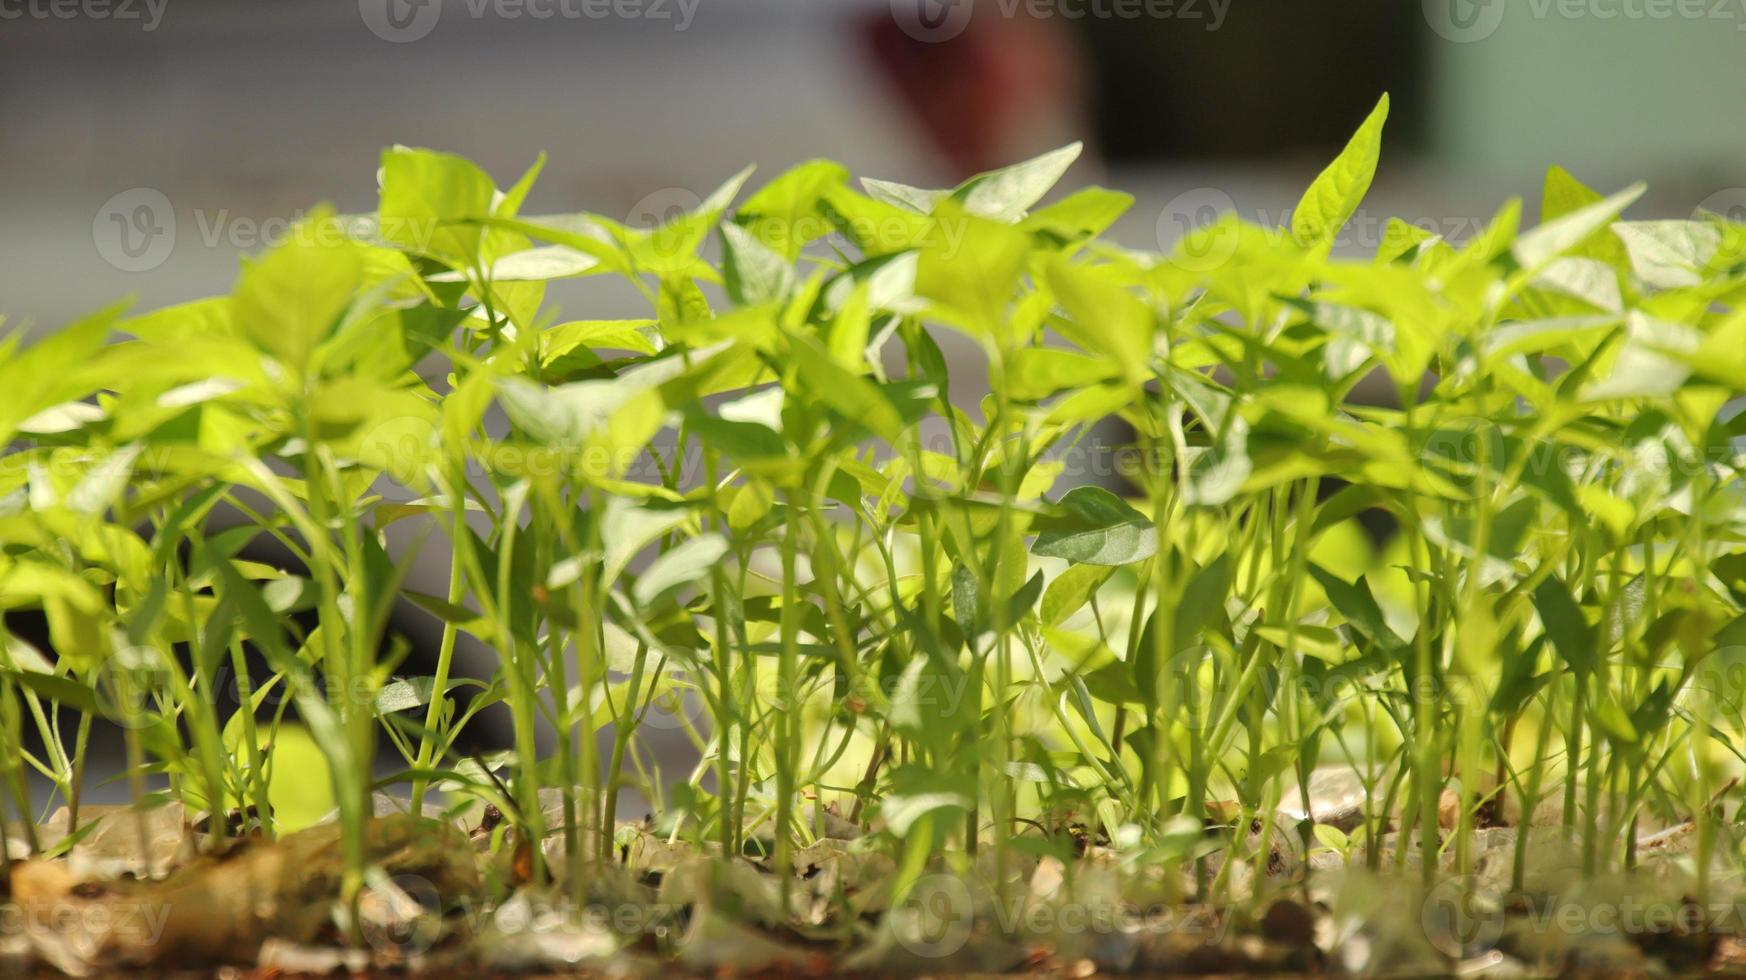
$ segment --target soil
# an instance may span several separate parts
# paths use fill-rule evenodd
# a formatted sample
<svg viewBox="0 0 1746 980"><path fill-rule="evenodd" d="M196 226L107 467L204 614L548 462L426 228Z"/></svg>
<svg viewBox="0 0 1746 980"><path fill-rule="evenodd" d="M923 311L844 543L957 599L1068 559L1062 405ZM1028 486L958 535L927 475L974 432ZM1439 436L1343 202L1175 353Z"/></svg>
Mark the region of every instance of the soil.
<svg viewBox="0 0 1746 980"><path fill-rule="evenodd" d="M994 879L990 847L966 874L933 867L894 908L890 851L844 821L816 820L836 834L799 851L787 889L762 856L731 859L630 823L618 827L616 861L591 868L578 906L563 881L533 882L529 848L492 829L389 813L370 824L368 850L378 869L359 901L361 945L347 945L339 911L344 849L337 825L323 825L269 842L246 833L215 853L197 848L196 821L162 808L146 816L117 807L62 857L13 862L0 917L0 976L274 978L317 975L654 978L658 977L1125 976L1666 976L1746 972L1746 894L1737 875L1718 864L1707 903L1695 902L1691 825L1655 828L1637 841L1637 868L1584 878L1576 843L1561 826L1487 826L1471 838L1472 875L1456 877L1448 847L1434 888L1421 888L1416 846L1399 855L1393 833L1376 841L1382 872L1369 872L1362 845L1346 856L1303 841L1296 815L1283 812L1271 830L1258 826L1227 855L1224 832L1210 832L1200 860L1181 875L1099 842L1030 835L1009 850L1017 873L1004 896L983 884ZM1351 794L1332 780L1318 787L1310 820L1349 830ZM1186 902L1200 874L1232 898L1223 909ZM1513 861L1523 833L1529 860L1517 889ZM544 848L551 868L566 866L559 839ZM50 820L40 836L50 845L65 831Z"/></svg>

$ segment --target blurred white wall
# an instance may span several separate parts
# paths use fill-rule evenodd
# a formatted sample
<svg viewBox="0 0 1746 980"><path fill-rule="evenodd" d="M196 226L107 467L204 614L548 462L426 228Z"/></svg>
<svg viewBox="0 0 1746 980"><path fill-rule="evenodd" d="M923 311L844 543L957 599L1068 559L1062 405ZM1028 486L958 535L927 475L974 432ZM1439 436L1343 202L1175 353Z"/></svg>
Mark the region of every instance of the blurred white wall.
<svg viewBox="0 0 1746 980"><path fill-rule="evenodd" d="M150 0L161 17L148 31L149 0L129 0L138 20L0 18L0 313L50 329L119 295L135 293L145 308L223 291L232 283L238 255L257 250L286 221L320 200L350 211L372 206L377 153L397 141L472 155L506 184L542 149L551 155L530 211L591 210L631 218L655 204L706 191L749 162L766 177L812 155L841 158L859 173L925 184L945 183L944 168L877 76L853 26L857 18L892 15L892 0L173 0ZM1373 250L1387 215L1398 214L1460 239L1510 194L1524 194L1533 214L1541 173L1555 162L1606 188L1649 177L1653 191L1634 215L1684 216L1700 203L1745 209L1746 0L1405 0L1423 8L1431 77L1432 152L1416 159L1391 141L1375 195L1344 243L1348 254ZM1091 159L1067 178L1069 187L1099 180L1134 192L1140 201L1115 233L1127 245L1164 248L1212 207L1279 224L1324 159L1280 158L1135 168L1105 176ZM611 317L639 312L616 293L572 284L554 294L567 312ZM122 236L169 228L175 233L138 257L124 253ZM1160 92L1158 98L1216 98L1216 93ZM642 15L587 16L604 5ZM86 8L122 0L75 0Z"/></svg>
<svg viewBox="0 0 1746 980"><path fill-rule="evenodd" d="M345 211L372 207L377 154L393 142L428 146L470 155L507 185L544 149L551 158L528 209L539 212L586 210L627 217L646 196L664 189L703 194L750 162L767 176L811 156L835 155L865 173L925 181L932 166L928 153L882 93L842 21L866 5L795 0L685 0L693 19L684 22L681 0L638 0L647 17L530 16L519 0L437 0L429 33L396 43L372 32L371 0L313 3L158 0L166 5L154 30L141 21L0 20L0 312L50 328L123 293L154 306L228 289L240 253L256 250L263 229L323 200ZM160 192L175 220L174 250L139 261L106 259L122 230L106 211L131 212L138 193L106 208L115 195L139 188Z"/></svg>

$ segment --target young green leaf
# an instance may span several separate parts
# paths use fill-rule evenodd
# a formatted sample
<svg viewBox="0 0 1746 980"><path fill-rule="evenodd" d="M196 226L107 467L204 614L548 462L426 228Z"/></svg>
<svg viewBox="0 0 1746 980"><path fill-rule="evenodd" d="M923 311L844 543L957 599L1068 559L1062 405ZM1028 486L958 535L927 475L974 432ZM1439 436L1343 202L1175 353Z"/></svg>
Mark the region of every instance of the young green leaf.
<svg viewBox="0 0 1746 980"><path fill-rule="evenodd" d="M1109 491L1100 487L1086 486L1070 490L1059 502L1064 514L1059 527L1052 527L1039 534L1032 550L1039 556L1065 559L1080 564L1107 566L1129 565L1152 557L1156 551L1156 534L1152 524L1145 516Z"/></svg>
<svg viewBox="0 0 1746 980"><path fill-rule="evenodd" d="M365 264L363 247L322 229L332 223L324 214L307 219L280 247L245 265L234 296L234 318L248 337L293 371L302 371L317 346L327 337L362 288Z"/></svg>
<svg viewBox="0 0 1746 980"><path fill-rule="evenodd" d="M1595 649L1593 630L1566 584L1555 576L1548 576L1535 590L1532 596L1533 604L1539 615L1546 635L1561 657L1578 674L1585 675L1592 671L1600 652Z"/></svg>
<svg viewBox="0 0 1746 980"><path fill-rule="evenodd" d="M721 228L723 239L723 274L726 288L732 300L743 305L753 305L784 300L795 285L795 272L788 259L762 242L746 229L734 224L724 224Z"/></svg>
<svg viewBox="0 0 1746 980"><path fill-rule="evenodd" d="M1554 259L1571 251L1608 226L1627 208L1646 192L1647 185L1639 183L1606 199L1571 212L1522 235L1515 244L1514 253L1518 263L1524 270L1540 271Z"/></svg>
<svg viewBox="0 0 1746 980"><path fill-rule="evenodd" d="M1043 594L1040 618L1044 626L1057 626L1081 609L1114 573L1114 567L1074 563L1051 581Z"/></svg>
<svg viewBox="0 0 1746 980"><path fill-rule="evenodd" d="M976 216L1011 224L1022 220L1029 209L1044 197L1061 179L1083 152L1083 143L1075 143L1022 163L971 178L952 193L952 197L963 203L965 211Z"/></svg>
<svg viewBox="0 0 1746 980"><path fill-rule="evenodd" d="M396 146L382 154L380 174L379 235L387 242L415 254L432 256L457 269L465 269L478 259L484 235L479 222L491 215L496 189L488 174L470 161L454 155Z"/></svg>
<svg viewBox="0 0 1746 980"><path fill-rule="evenodd" d="M1006 387L1010 396L1021 401L1039 401L1064 391L1077 391L1117 377L1122 373L1121 363L1112 358L1098 358L1053 348L1027 347L1014 351L1006 366Z"/></svg>
<svg viewBox="0 0 1746 980"><path fill-rule="evenodd" d="M1400 650L1405 644L1388 624L1364 576L1360 576L1355 583L1348 583L1311 561L1308 566L1308 571L1322 587L1334 607L1360 635L1374 644L1388 650Z"/></svg>
<svg viewBox="0 0 1746 980"><path fill-rule="evenodd" d="M1623 243L1634 271L1647 285L1657 289L1674 289L1698 286L1702 283L1709 267L1721 244L1722 232L1715 224L1705 221L1653 221L1649 222L1621 222L1613 225L1612 230Z"/></svg>
<svg viewBox="0 0 1746 980"><path fill-rule="evenodd" d="M637 580L633 590L633 595L638 605L647 608L668 591L696 581L707 575L729 550L728 542L718 534L706 534L688 540L657 558Z"/></svg>
<svg viewBox="0 0 1746 980"><path fill-rule="evenodd" d="M1382 132L1389 113L1390 101L1386 93L1336 160L1316 178L1292 214L1293 238L1307 249L1329 244L1359 208L1374 179L1380 158Z"/></svg>
<svg viewBox="0 0 1746 980"><path fill-rule="evenodd" d="M895 406L878 385L848 370L831 358L830 354L809 337L796 335L790 338L790 352L796 366L795 379L801 393L817 403L828 406L845 419L863 426L889 443L896 444L907 426Z"/></svg>
<svg viewBox="0 0 1746 980"><path fill-rule="evenodd" d="M1129 379L1138 382L1148 378L1156 320L1152 311L1140 298L1099 272L1058 257L1047 266L1048 285L1073 319L1073 325L1063 331L1069 338L1092 351L1103 355Z"/></svg>

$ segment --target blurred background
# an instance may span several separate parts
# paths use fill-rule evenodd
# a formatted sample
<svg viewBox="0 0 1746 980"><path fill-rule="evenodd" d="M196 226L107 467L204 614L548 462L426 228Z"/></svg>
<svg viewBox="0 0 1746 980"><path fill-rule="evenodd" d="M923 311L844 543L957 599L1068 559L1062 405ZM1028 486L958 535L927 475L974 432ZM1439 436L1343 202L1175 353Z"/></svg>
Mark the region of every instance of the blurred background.
<svg viewBox="0 0 1746 980"><path fill-rule="evenodd" d="M46 330L128 293L147 309L229 290L241 255L261 250L318 201L348 212L373 209L377 154L389 143L421 145L471 156L507 185L543 150L551 158L524 213L594 211L645 226L690 205L749 162L766 178L815 155L841 159L858 174L936 187L1082 138L1089 150L1062 187L1101 183L1136 193L1139 201L1112 236L1130 246L1159 249L1226 210L1271 225L1289 224L1290 207L1386 90L1395 100L1376 190L1339 242L1346 253L1369 254L1395 214L1456 241L1471 235L1514 193L1536 214L1541 176L1555 162L1606 192L1643 177L1653 186L1635 216L1686 217L1700 206L1746 219L1746 0L326 0L0 0L0 315ZM550 294L569 319L642 315L633 291L587 280L556 285ZM466 670L489 674L489 651L468 650ZM416 638L432 624L416 617L399 626ZM125 796L114 784L93 797Z"/></svg>
<svg viewBox="0 0 1746 980"><path fill-rule="evenodd" d="M589 210L632 219L657 217L753 161L766 177L812 155L842 158L856 173L936 186L1082 137L1094 149L1065 184L1109 183L1140 195L1115 237L1133 246L1160 247L1217 209L1276 224L1385 89L1396 101L1376 194L1345 237L1349 250L1373 249L1391 213L1460 238L1511 193L1525 194L1532 214L1543 168L1557 162L1604 190L1646 177L1655 189L1640 213L1684 217L1697 206L1745 207L1746 0L327 0L0 0L0 312L50 328L117 295L135 293L145 308L226 290L241 254L259 249L316 201L355 211L372 207L376 155L388 143L422 145L470 155L506 184L543 149L551 155L530 212ZM630 303L580 292L573 303Z"/></svg>

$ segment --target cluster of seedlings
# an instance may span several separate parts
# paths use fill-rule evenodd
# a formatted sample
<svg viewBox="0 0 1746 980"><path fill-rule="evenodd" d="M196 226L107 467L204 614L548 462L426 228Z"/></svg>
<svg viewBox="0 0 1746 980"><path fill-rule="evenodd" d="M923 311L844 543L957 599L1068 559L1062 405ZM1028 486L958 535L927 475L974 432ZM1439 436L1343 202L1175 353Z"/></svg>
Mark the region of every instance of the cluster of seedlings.
<svg viewBox="0 0 1746 980"><path fill-rule="evenodd" d="M466 159L402 147L383 154L375 215L314 214L242 270L233 294L130 317L116 307L0 354L0 770L13 901L101 837L141 880L69 887L133 895L167 874L182 896L240 860L283 863L319 914L291 938L365 944L400 869L438 882L437 911L470 901L669 899L685 913L618 946L679 925L720 949L733 922L834 955L891 947L948 956L937 906L1076 894L1107 878L1110 905L1245 916L1258 930L1333 906L1312 868L1424 893L1533 894L1537 840L1568 858L1573 881L1606 881L1654 860L1683 903L1707 909L1731 893L1741 863L1735 778L1746 766L1746 413L1746 227L1723 220L1623 221L1641 187L1604 197L1554 169L1534 229L1512 201L1465 243L1394 222L1375 257L1330 256L1377 170L1386 100L1279 229L1221 216L1160 255L1101 238L1133 199L1095 187L1042 202L1077 157L1076 146L939 191L863 179L826 160L801 164L748 194L743 173L691 210L645 230L592 214L522 215L538 164L506 190ZM544 299L551 280L612 276L647 300L642 320L564 320ZM82 809L88 739L119 725L133 807ZM687 772L653 763L649 720L689 737L701 762ZM392 622L412 606L442 638L419 671ZM482 755L465 734L487 710L507 715L513 746ZM180 807L179 867L154 845L155 814ZM459 669L463 636L495 654L489 677ZM234 959L267 938L243 924L221 952ZM617 801L633 790L653 816L622 824ZM976 937L1014 940L1012 924L977 917ZM441 562L447 591L408 583ZM263 543L289 557L279 565L248 558Z"/></svg>

